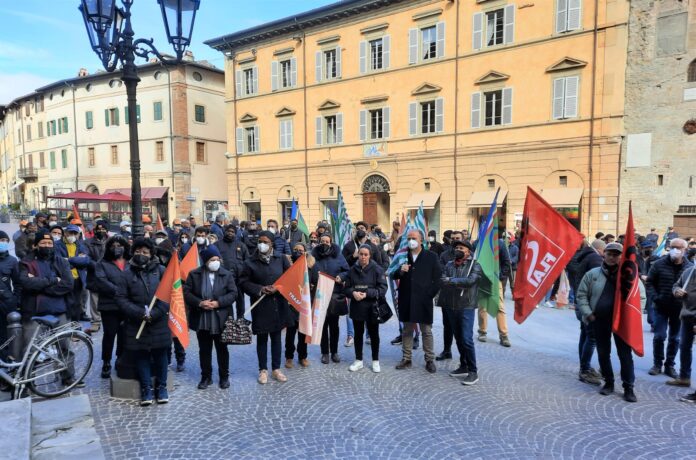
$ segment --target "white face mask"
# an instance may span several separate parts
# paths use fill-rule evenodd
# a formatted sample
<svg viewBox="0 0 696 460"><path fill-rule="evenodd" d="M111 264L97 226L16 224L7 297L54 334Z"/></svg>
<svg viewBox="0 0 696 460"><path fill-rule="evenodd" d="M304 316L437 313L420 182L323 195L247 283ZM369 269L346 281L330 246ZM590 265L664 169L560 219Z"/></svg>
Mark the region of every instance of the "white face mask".
<svg viewBox="0 0 696 460"><path fill-rule="evenodd" d="M676 260L680 259L683 253L684 252L680 249L678 248L671 248L669 252L670 258L674 260Z"/></svg>
<svg viewBox="0 0 696 460"><path fill-rule="evenodd" d="M53 240L56 241L60 241L62 237L61 235L52 235Z"/></svg>
<svg viewBox="0 0 696 460"><path fill-rule="evenodd" d="M66 238L69 244L70 242L71 244L76 242L77 238L76 236L69 236Z"/></svg>
<svg viewBox="0 0 696 460"><path fill-rule="evenodd" d="M272 233L272 234L276 234L276 230L273 226L272 228L268 228L268 231Z"/></svg>
<svg viewBox="0 0 696 460"><path fill-rule="evenodd" d="M125 232L129 232L130 234L131 230L131 227L125 227Z"/></svg>
<svg viewBox="0 0 696 460"><path fill-rule="evenodd" d="M390 250L390 247L388 243L385 243L383 246L383 248L385 252Z"/></svg>
<svg viewBox="0 0 696 460"><path fill-rule="evenodd" d="M270 250L270 246L268 244L264 243L259 243L258 245L258 249L261 253L266 254Z"/></svg>
<svg viewBox="0 0 696 460"><path fill-rule="evenodd" d="M207 239L206 237L196 237L196 241L198 245L204 245L206 243Z"/></svg>
<svg viewBox="0 0 696 460"><path fill-rule="evenodd" d="M49 221L49 227L53 227L57 225L57 221Z"/></svg>
<svg viewBox="0 0 696 460"><path fill-rule="evenodd" d="M414 239L410 240L408 240L408 245L410 249L415 249L419 247L420 245L418 241Z"/></svg>
<svg viewBox="0 0 696 460"><path fill-rule="evenodd" d="M429 237L428 238L429 242L435 242L435 237L431 236Z"/></svg>
<svg viewBox="0 0 696 460"><path fill-rule="evenodd" d="M157 245L161 244L164 240L164 238L156 238L155 241Z"/></svg>
<svg viewBox="0 0 696 460"><path fill-rule="evenodd" d="M207 266L209 271L214 272L215 272L219 270L221 264L220 261L212 261L207 264Z"/></svg>

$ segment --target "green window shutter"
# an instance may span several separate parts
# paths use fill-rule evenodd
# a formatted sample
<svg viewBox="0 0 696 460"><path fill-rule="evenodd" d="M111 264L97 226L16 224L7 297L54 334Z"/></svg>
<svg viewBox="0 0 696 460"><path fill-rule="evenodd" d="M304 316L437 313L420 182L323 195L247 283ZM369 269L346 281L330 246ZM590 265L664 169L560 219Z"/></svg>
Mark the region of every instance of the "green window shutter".
<svg viewBox="0 0 696 460"><path fill-rule="evenodd" d="M110 124L109 109L105 109L105 125L107 128Z"/></svg>
<svg viewBox="0 0 696 460"><path fill-rule="evenodd" d="M56 152L52 151L50 153L50 166L52 170L55 170L56 168L56 164L55 153Z"/></svg>
<svg viewBox="0 0 696 460"><path fill-rule="evenodd" d="M87 113L86 111L86 125L87 129L92 129L93 127L93 113L92 111L88 111Z"/></svg>
<svg viewBox="0 0 696 460"><path fill-rule="evenodd" d="M58 125L58 134L62 134L62 124L60 118L58 121L57 119ZM55 121L54 122L55 124Z"/></svg>
<svg viewBox="0 0 696 460"><path fill-rule="evenodd" d="M66 117L64 117L64 132L67 133L69 132L68 123L68 118Z"/></svg>
<svg viewBox="0 0 696 460"><path fill-rule="evenodd" d="M61 149L61 154L62 168L65 169L67 168L67 150L63 149L62 151Z"/></svg>
<svg viewBox="0 0 696 460"><path fill-rule="evenodd" d="M119 126L119 108L115 108L115 123L113 123L117 126Z"/></svg>
<svg viewBox="0 0 696 460"><path fill-rule="evenodd" d="M157 121L161 121L162 119L162 103L160 102L155 102L153 107L154 111L154 120Z"/></svg>
<svg viewBox="0 0 696 460"><path fill-rule="evenodd" d="M127 105L124 109L125 119L125 124L128 125L130 120L129 117L129 113Z"/></svg>
<svg viewBox="0 0 696 460"><path fill-rule="evenodd" d="M140 106L138 103L136 106L136 113L137 123L140 123L141 121L141 117Z"/></svg>

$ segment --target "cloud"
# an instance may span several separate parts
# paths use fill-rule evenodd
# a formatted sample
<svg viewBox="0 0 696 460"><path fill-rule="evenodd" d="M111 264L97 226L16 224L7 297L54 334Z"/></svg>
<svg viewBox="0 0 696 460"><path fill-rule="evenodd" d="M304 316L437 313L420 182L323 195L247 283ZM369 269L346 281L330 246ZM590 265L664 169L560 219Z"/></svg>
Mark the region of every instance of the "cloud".
<svg viewBox="0 0 696 460"><path fill-rule="evenodd" d="M36 48L4 41L0 41L0 60L4 59L11 60L22 60L47 59L51 58L51 53L47 50L40 48Z"/></svg>
<svg viewBox="0 0 696 460"><path fill-rule="evenodd" d="M52 82L53 80L29 73L17 73L13 74L0 72L0 104L6 104L18 97L30 94L38 88L46 85Z"/></svg>

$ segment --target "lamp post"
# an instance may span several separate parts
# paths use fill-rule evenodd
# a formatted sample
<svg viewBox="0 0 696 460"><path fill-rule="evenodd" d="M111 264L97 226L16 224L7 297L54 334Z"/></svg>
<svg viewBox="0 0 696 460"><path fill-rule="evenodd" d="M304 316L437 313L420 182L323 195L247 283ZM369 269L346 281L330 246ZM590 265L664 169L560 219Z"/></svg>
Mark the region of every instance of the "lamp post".
<svg viewBox="0 0 696 460"><path fill-rule="evenodd" d="M160 6L168 40L173 47L176 54L176 59L165 59L155 47L152 39L135 39L131 23L131 9L134 0L121 0L123 7L116 7L116 0L81 0L80 10L84 20L91 46L100 59L107 72L114 72L121 63L121 80L125 83L128 105L131 180L132 230L134 238L144 236L144 229L142 219L142 203L140 179L140 166L136 101L136 90L139 80L135 62L136 56L148 59L148 55L153 55L166 65L180 63L185 50L190 44L196 13L200 5L200 0L157 0Z"/></svg>

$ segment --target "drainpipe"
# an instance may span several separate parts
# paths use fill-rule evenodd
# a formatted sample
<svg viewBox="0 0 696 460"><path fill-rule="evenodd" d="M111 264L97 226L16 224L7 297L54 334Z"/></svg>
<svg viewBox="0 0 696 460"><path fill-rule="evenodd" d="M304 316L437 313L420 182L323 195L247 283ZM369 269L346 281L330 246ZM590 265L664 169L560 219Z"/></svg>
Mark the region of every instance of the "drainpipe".
<svg viewBox="0 0 696 460"><path fill-rule="evenodd" d="M168 197L170 202L172 197L176 200L175 187L175 168L174 164L175 160L174 153L173 117L171 75L170 70L165 64L160 61L160 66L167 72L168 82L167 88L168 96L169 120L169 131L170 151L171 173L171 193ZM175 200L174 212L172 216L168 216L168 223L172 225L173 220L176 216L176 202ZM169 201L167 204L167 208L169 211Z"/></svg>
<svg viewBox="0 0 696 460"><path fill-rule="evenodd" d="M307 83L306 46L306 34L304 30L302 31L303 67L303 99L304 121L304 161L306 196L306 207L308 214L307 218L311 223L311 214L309 194L308 162L308 134L307 136L308 129L307 106Z"/></svg>
<svg viewBox="0 0 696 460"><path fill-rule="evenodd" d="M458 190L458 179L457 158L458 152L457 143L458 121L458 98L459 94L458 89L458 73L459 64L458 60L459 56L459 38L460 28L459 24L460 18L459 10L461 2L458 0L456 8L456 29L455 66L455 99L454 110L453 159L453 168L454 184L455 188L454 192L455 204L455 228L459 228L457 225L457 221L459 213L458 207L459 203Z"/></svg>
<svg viewBox="0 0 696 460"><path fill-rule="evenodd" d="M597 58L598 24L598 8L599 0L594 0L594 7L593 40L591 98L589 143L588 162L589 187L588 204L588 234L592 235L592 220L593 198L593 151L595 142L594 135L595 113L596 96L595 93L597 74L596 64Z"/></svg>
<svg viewBox="0 0 696 460"><path fill-rule="evenodd" d="M70 84L66 82L65 85L71 89L72 93L73 119L74 142L75 162L75 191L79 190L79 165L78 144L77 129L76 102L76 98L75 94L76 90L75 86Z"/></svg>
<svg viewBox="0 0 696 460"><path fill-rule="evenodd" d="M231 54L229 57L232 62L232 87L234 92L233 103L233 130L235 167L235 177L237 192L237 205L240 212L240 216L242 215L241 190L240 183L239 160L240 152L237 152L236 132L237 126L237 106L238 96L236 92L236 69L235 67L236 63L236 54ZM240 221L246 219L240 218Z"/></svg>

